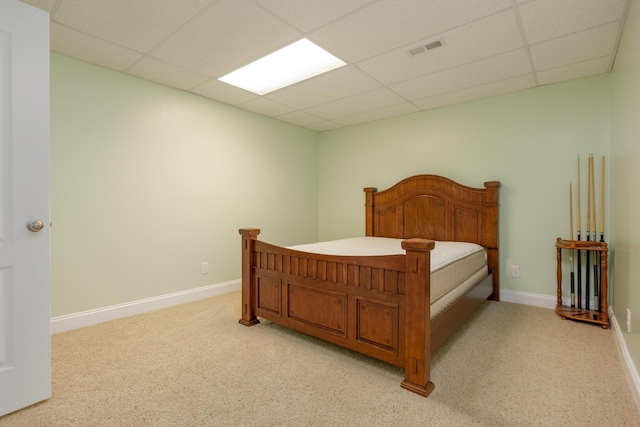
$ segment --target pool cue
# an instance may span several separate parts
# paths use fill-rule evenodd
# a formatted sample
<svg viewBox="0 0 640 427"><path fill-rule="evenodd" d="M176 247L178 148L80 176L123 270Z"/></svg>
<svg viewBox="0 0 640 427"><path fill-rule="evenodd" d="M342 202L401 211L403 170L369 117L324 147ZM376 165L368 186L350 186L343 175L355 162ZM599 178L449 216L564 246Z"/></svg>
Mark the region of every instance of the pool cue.
<svg viewBox="0 0 640 427"><path fill-rule="evenodd" d="M581 195L580 186L580 156L578 156L577 161L577 208L577 240L580 241L581 239L581 206L580 199ZM577 253L577 307L580 308L582 307L582 277L581 256L581 252L578 248Z"/></svg>
<svg viewBox="0 0 640 427"><path fill-rule="evenodd" d="M573 249L570 249L570 281L571 303L571 307L574 308L575 306L575 291L574 272ZM570 180L570 187L569 185L570 191L570 239L573 240L573 212L572 183Z"/></svg>
<svg viewBox="0 0 640 427"><path fill-rule="evenodd" d="M605 157L603 154L602 159L601 174L601 215L600 238L600 242L604 242L604 219L605 213L604 215L605 199L605 182L604 184L605 176Z"/></svg>
<svg viewBox="0 0 640 427"><path fill-rule="evenodd" d="M586 241L590 241L591 231L591 167L590 169L591 164L590 160L592 155L589 155L588 160L588 179L587 183L588 187L587 211L586 232ZM590 258L590 251L586 249L585 260L585 308L589 310L590 290L590 267L591 263Z"/></svg>
<svg viewBox="0 0 640 427"><path fill-rule="evenodd" d="M600 242L604 243L604 211L605 187L604 183L605 177L604 171L605 167L605 159L603 154L602 158L601 173L601 207L600 230ZM599 256L597 269L600 274L598 276L598 289L599 295L601 290L601 282L600 278L601 270L601 266L602 252L599 252ZM597 305L596 310L601 312L601 306L600 295L597 301Z"/></svg>
<svg viewBox="0 0 640 427"><path fill-rule="evenodd" d="M592 154L591 159L591 165L592 173L591 177L592 181L591 189L592 193L592 210L593 232L592 240L597 243L597 232L596 211L595 188L595 168L594 157ZM600 251L596 251L593 255L593 271L594 279L593 277L594 299L594 310L598 311L599 303L599 278L598 274L599 256Z"/></svg>

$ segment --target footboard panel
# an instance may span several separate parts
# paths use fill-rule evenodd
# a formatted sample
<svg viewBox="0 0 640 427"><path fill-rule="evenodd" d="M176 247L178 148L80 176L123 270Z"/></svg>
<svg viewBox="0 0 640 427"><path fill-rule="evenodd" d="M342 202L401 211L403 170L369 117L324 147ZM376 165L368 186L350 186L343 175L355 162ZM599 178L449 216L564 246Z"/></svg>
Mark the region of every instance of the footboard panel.
<svg viewBox="0 0 640 427"><path fill-rule="evenodd" d="M355 337L358 342L379 348L380 350L387 351L393 354L400 355L399 342L400 344L400 314L401 308L399 304L393 304L361 298L356 298L356 330Z"/></svg>
<svg viewBox="0 0 640 427"><path fill-rule="evenodd" d="M345 338L347 337L348 294L340 292L334 292L321 289L304 286L293 283L288 283L285 297L288 303L288 309L286 315L290 320L300 322L336 335Z"/></svg>
<svg viewBox="0 0 640 427"><path fill-rule="evenodd" d="M404 332L401 326L404 319L403 305L405 286L405 256L369 257L335 257L299 252L255 241L254 256L255 315L260 317L369 355L399 366L404 366L403 340Z"/></svg>
<svg viewBox="0 0 640 427"><path fill-rule="evenodd" d="M281 307L282 296L282 280L262 275L256 275L256 309L261 311L268 312L278 316L282 315Z"/></svg>

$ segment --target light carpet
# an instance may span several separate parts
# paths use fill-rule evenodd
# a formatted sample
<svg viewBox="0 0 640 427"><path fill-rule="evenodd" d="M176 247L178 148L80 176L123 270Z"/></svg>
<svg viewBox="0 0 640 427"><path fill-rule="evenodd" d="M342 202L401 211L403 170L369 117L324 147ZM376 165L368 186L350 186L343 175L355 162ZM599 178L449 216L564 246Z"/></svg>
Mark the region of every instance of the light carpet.
<svg viewBox="0 0 640 427"><path fill-rule="evenodd" d="M612 332L593 325L561 319L553 310L502 302L487 301L467 324L433 357L432 380L437 387L427 399L399 388L404 372L398 368L267 322L251 327L240 326L240 292L233 293L55 335L52 339L53 398L0 418L0 426L445 426L575 426L579 425L640 426L640 418L623 374Z"/></svg>

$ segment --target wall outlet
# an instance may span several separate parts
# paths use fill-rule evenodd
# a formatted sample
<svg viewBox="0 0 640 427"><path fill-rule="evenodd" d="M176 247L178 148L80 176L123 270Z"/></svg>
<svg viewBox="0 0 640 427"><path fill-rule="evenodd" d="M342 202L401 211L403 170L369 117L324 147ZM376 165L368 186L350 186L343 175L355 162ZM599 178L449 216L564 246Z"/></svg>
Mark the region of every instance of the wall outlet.
<svg viewBox="0 0 640 427"><path fill-rule="evenodd" d="M209 270L208 262L203 262L201 265L201 272L204 276L204 274L208 274Z"/></svg>
<svg viewBox="0 0 640 427"><path fill-rule="evenodd" d="M511 266L511 276L514 278L520 278L520 267L518 266Z"/></svg>
<svg viewBox="0 0 640 427"><path fill-rule="evenodd" d="M630 333L631 331L631 314L630 309L627 309L626 312L626 322L627 332Z"/></svg>

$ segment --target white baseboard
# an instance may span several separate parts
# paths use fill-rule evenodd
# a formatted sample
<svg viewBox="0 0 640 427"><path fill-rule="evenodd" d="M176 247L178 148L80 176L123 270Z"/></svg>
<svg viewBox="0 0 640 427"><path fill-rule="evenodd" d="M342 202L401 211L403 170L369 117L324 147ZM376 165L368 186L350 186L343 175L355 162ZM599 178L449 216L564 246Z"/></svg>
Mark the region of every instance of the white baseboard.
<svg viewBox="0 0 640 427"><path fill-rule="evenodd" d="M57 317L51 318L51 333L53 334L96 324L111 320L147 312L218 295L234 291L240 290L241 284L240 280L226 282L141 300ZM500 294L501 301L555 309L556 303L556 297L552 296L519 291L501 289ZM564 304L570 303L567 299Z"/></svg>
<svg viewBox="0 0 640 427"><path fill-rule="evenodd" d="M61 316L55 317L51 319L51 334L58 333L121 318L198 300L240 290L241 286L241 280L235 280L188 290L112 306Z"/></svg>
<svg viewBox="0 0 640 427"><path fill-rule="evenodd" d="M557 297L553 296L532 293L512 290L500 289L500 300L506 302L522 304L546 308L555 309Z"/></svg>
<svg viewBox="0 0 640 427"><path fill-rule="evenodd" d="M638 411L640 412L640 378L629 353L620 327L615 316L613 309L609 306L609 312L610 326L614 335L614 340L616 343L622 363L623 370Z"/></svg>
<svg viewBox="0 0 640 427"><path fill-rule="evenodd" d="M533 293L501 289L500 292L500 300L506 302L516 303L552 309L555 309L557 302L557 297L553 296ZM566 298L562 298L563 305L569 306L571 302L569 297ZM593 300L589 302L590 309L594 309L595 305ZM582 307L586 306L586 302L583 298L582 303Z"/></svg>

